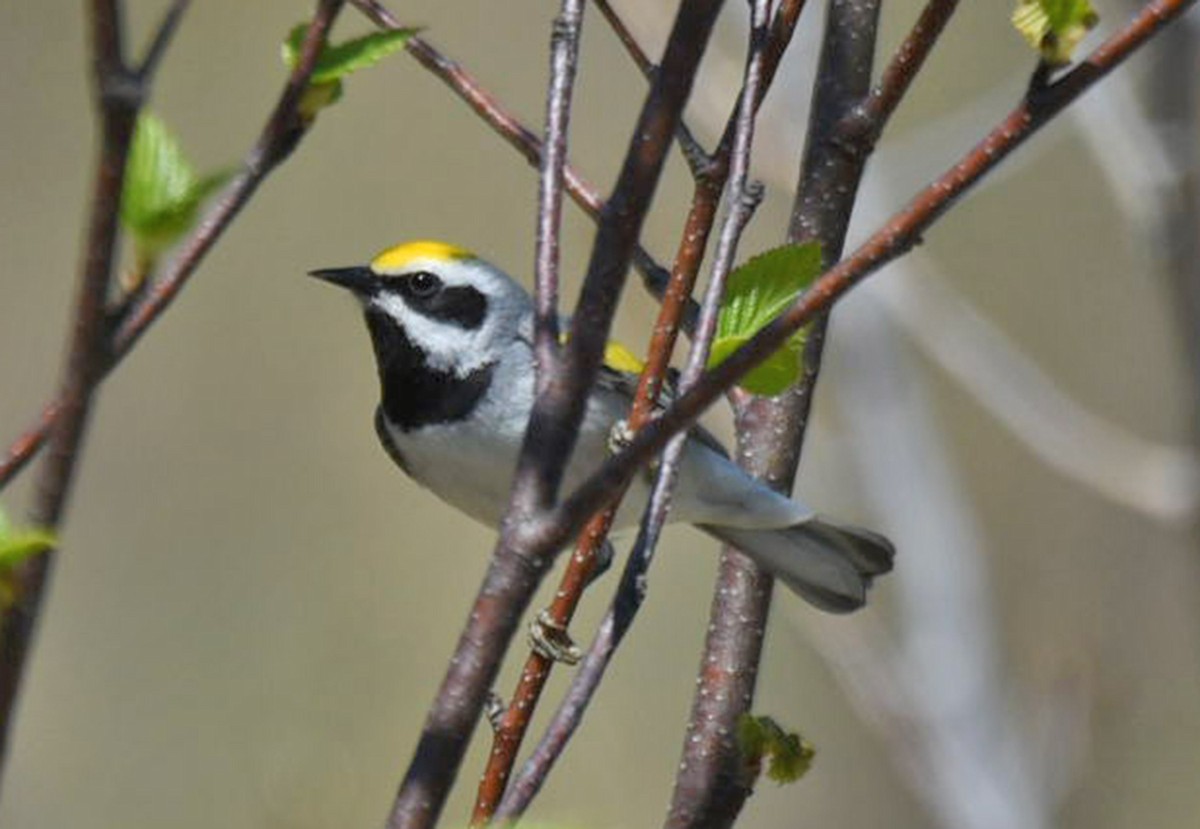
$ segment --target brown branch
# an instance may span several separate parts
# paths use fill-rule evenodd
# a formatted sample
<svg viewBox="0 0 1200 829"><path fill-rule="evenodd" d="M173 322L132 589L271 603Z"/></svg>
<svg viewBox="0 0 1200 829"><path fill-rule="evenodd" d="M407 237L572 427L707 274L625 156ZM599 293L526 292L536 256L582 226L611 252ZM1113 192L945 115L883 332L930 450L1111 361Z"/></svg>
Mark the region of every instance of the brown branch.
<svg viewBox="0 0 1200 829"><path fill-rule="evenodd" d="M50 436L50 450L37 481L32 520L37 525L54 531L64 515L76 467L83 447L95 385L100 379L104 357L105 302L111 275L117 236L117 223L125 165L138 112L144 99L145 86L123 61L121 6L115 0L94 0L88 5L93 92L100 119L100 150L92 188L91 206L68 355L60 386L60 412ZM0 764L5 757L20 684L55 552L51 550L24 563L15 571L14 597L4 609L0 638Z"/></svg>
<svg viewBox="0 0 1200 829"><path fill-rule="evenodd" d="M425 68L444 83L480 117L482 121L522 155L531 166L540 168L542 147L536 135L509 111L457 62L448 57L423 38L415 37L406 42L406 51ZM567 162L564 167L566 193L593 221L598 221L604 206L604 201L595 188ZM634 253L633 263L642 275L647 289L656 296L660 296L668 280L665 269L646 251L639 246ZM354 6L379 27L387 29L402 28L400 21L377 0L351 0Z"/></svg>
<svg viewBox="0 0 1200 829"><path fill-rule="evenodd" d="M534 350L537 396L547 393L562 369L559 359L558 278L563 179L571 98L578 60L578 47L584 9L584 0L564 0L553 26L545 140L541 168L537 235ZM522 741L554 662L547 653L535 649L530 653L508 709L493 733L493 746L478 788L470 825L480 827L489 823L501 798ZM604 542L605 529L598 534L585 532L548 614L547 624L557 630L566 631L595 565L597 551Z"/></svg>
<svg viewBox="0 0 1200 829"><path fill-rule="evenodd" d="M641 227L699 63L721 5L720 0L697 0L680 6L659 72L643 106L613 194L603 209L587 273L573 319L572 335L564 350L561 372L534 404L509 508L490 566L433 707L389 819L390 827L425 827L435 822L455 777L468 741L519 621L559 546L529 545L531 525L553 499L579 429L587 396L598 371L613 314Z"/></svg>
<svg viewBox="0 0 1200 829"><path fill-rule="evenodd" d="M884 70L879 81L873 88L863 106L866 115L875 125L876 131L880 131L905 95L958 6L958 0L928 0L919 18Z"/></svg>
<svg viewBox="0 0 1200 829"><path fill-rule="evenodd" d="M754 784L737 741L739 720L752 706L772 597L773 579L735 548L727 547L722 552L696 688L666 826L672 828L733 826ZM827 264L838 257L868 152L847 152L837 145L837 123L865 97L870 87L880 0L830 0L816 79L809 127L789 242L806 241L800 234L818 227ZM810 339L803 381L787 394L773 399L754 398L738 407L739 463L777 489L789 492L795 475L819 367L820 349L810 347L819 337Z"/></svg>
<svg viewBox="0 0 1200 829"><path fill-rule="evenodd" d="M1153 0L1058 82L1032 93L947 171L926 187L847 257L825 272L792 306L706 375L697 386L681 397L577 489L562 500L553 514L536 523L537 543L551 547L570 537L600 505L606 504L612 492L663 449L670 436L688 427L701 413L761 361L781 347L791 335L826 310L857 283L920 243L923 234L967 191L1060 112L1152 38L1161 29L1195 4L1196 0Z"/></svg>
<svg viewBox="0 0 1200 829"><path fill-rule="evenodd" d="M158 27L136 72L140 79L144 80L154 75L185 13L190 5L190 0L173 0Z"/></svg>
<svg viewBox="0 0 1200 829"><path fill-rule="evenodd" d="M322 39L345 0L333 4L322 2L309 30L298 63L289 76L282 94L258 139L244 161L242 170L229 184L186 242L168 270L145 291L121 316L121 322L115 333L103 371L105 375L119 363L149 326L153 324L187 282L203 258L271 171L289 156L308 127L296 116L296 107L311 75L322 40L311 40L319 34ZM9 445L0 461L0 490L7 486L44 445L60 413L63 401L56 399L45 405L35 422ZM175 26L169 13L162 24ZM161 36L155 38L155 43L164 42Z"/></svg>
<svg viewBox="0 0 1200 829"><path fill-rule="evenodd" d="M648 423L655 409L708 238L722 183L698 177L697 190L673 269L652 334L646 365L640 376L626 426L634 433ZM509 707L497 730L496 741L481 788L487 787L490 810L494 811L551 669L553 662L535 648L529 655ZM588 520L547 614L547 621L559 630L566 630L591 576L598 551L610 531L620 499ZM730 247L729 260L710 285L718 294L711 302L707 332L694 348L713 337L720 292L733 255ZM738 197L730 214L733 221L745 222L754 206ZM751 89L757 89L762 51L756 51ZM674 458L665 457L662 468L670 478L678 463L678 452ZM510 806L502 817L506 822L520 816ZM735 190L742 193L745 170ZM608 5L598 0L598 7L608 10ZM476 823L481 815L477 800ZM634 43L635 54L644 56Z"/></svg>
<svg viewBox="0 0 1200 829"><path fill-rule="evenodd" d="M103 138L83 282L67 380L59 397L45 408L37 426L19 439L6 456L4 472L8 478L33 455L45 434L53 437L35 508L35 521L44 526L55 526L62 517L73 468L77 460L91 395L97 383L127 354L140 336L166 308L204 256L269 171L291 152L304 129L295 116L295 106L310 76L325 35L343 0L321 0L308 33L301 58L263 135L247 161L245 170L234 180L183 249L172 268L130 312L111 340L106 339L104 301L111 268L124 160L149 73L134 75L121 63L113 63L117 30L111 17L95 26L97 39L104 38L106 58L97 61L98 73L119 65L118 82L101 83ZM0 657L0 741L8 741L15 701L53 557L48 554L31 559L18 574L17 600L4 615ZM162 26L173 28L178 19L168 14ZM156 36L154 43L165 43L170 33ZM142 69L158 65L158 57ZM115 108L117 124L107 107Z"/></svg>
<svg viewBox="0 0 1200 829"><path fill-rule="evenodd" d="M591 0L595 5L618 39L637 68L648 81L652 81L658 68L649 58L623 20L607 0ZM683 156L693 176L700 177L709 161L709 156L686 123L681 120L676 136Z"/></svg>
<svg viewBox="0 0 1200 829"><path fill-rule="evenodd" d="M727 217L716 251L714 266L691 352L679 387L686 389L702 374L715 331L725 279L732 268L737 242L762 193L748 191L749 152L756 112L794 28L800 5L781 10L781 19L788 22L767 32L767 3L757 3L743 87L730 118L733 140L722 142L718 157L711 160L706 175L699 176L664 304L654 328L648 364L641 377L629 425L635 433L649 421L650 411L637 408L645 401L656 400L674 342L683 301L690 294L713 225L718 200L728 174L731 178ZM541 787L581 719L617 647L629 629L646 595L646 575L667 516L684 442L679 436L665 451L639 534L629 557L617 593L580 669L539 745L501 805L500 816L506 821L518 820ZM594 517L585 530L586 538L598 520ZM612 507L601 516L612 516Z"/></svg>

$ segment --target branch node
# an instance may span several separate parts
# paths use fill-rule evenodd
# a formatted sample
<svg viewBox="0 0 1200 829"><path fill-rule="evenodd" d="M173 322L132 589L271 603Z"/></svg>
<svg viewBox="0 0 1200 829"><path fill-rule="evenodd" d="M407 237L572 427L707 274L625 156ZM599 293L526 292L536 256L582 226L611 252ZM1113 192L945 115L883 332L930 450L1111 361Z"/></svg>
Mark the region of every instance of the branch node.
<svg viewBox="0 0 1200 829"><path fill-rule="evenodd" d="M582 657L582 652L569 635L565 626L556 621L548 610L543 609L529 625L529 643L532 650L548 660L570 666L576 665Z"/></svg>

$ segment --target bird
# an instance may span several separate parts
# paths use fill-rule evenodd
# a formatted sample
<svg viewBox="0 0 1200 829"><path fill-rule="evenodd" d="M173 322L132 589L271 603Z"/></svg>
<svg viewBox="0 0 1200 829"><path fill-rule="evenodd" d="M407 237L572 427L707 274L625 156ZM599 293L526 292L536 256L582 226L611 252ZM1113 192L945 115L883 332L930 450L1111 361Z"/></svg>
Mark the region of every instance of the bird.
<svg viewBox="0 0 1200 829"><path fill-rule="evenodd" d="M376 363L380 392L373 425L389 457L411 478L466 515L495 529L508 505L510 485L535 397L533 344L534 306L529 291L498 267L462 247L439 241L417 240L388 247L365 264L314 270L309 275L351 292L361 306ZM873 579L893 569L894 547L885 536L818 516L808 505L779 493L738 467L711 434L697 426L690 430L681 461L670 521L689 523L746 554L814 606L828 612L847 613L863 606ZM576 447L564 473L563 486L580 485L611 454L614 434L624 424L636 384L636 357L615 342L608 348L600 375L589 395ZM649 494L649 475L634 478L614 522L616 529L636 526Z"/></svg>

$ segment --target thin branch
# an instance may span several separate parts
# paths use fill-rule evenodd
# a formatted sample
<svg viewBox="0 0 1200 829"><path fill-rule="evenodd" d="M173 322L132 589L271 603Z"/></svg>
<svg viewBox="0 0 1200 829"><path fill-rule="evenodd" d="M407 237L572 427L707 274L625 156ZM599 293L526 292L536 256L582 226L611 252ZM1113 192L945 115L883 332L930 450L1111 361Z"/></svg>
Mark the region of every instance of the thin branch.
<svg viewBox="0 0 1200 829"><path fill-rule="evenodd" d="M443 82L480 117L482 121L522 155L532 167L540 167L542 146L536 134L523 124L458 63L447 56L422 37L414 37L406 42L406 51L424 67ZM589 182L569 164L564 163L566 193L593 221L598 221L605 206L604 200ZM643 277L645 287L656 296L660 296L668 281L666 271L649 253L639 246L635 249L633 262ZM401 22L377 0L350 0L375 25L385 29L403 28Z"/></svg>
<svg viewBox="0 0 1200 829"><path fill-rule="evenodd" d="M579 429L587 397L598 370L612 318L641 227L699 63L721 5L720 0L695 0L680 6L661 67L642 110L613 194L604 208L559 375L534 404L509 508L490 567L428 718L416 751L389 817L389 827L427 827L436 821L459 767L468 741L519 621L559 546L529 546L526 525L552 502Z"/></svg>
<svg viewBox="0 0 1200 829"><path fill-rule="evenodd" d="M562 368L559 362L558 278L563 179L571 100L577 67L580 35L584 10L584 0L563 0L558 17L554 20L551 47L551 67L547 106L546 129L541 169L537 234L534 349L537 395L547 394ZM540 694L554 664L549 655L536 649L530 654L508 709L495 730L492 750L479 786L470 825L481 826L489 823L503 792ZM548 624L565 632L593 569L597 551L605 536L586 533L578 551L548 614Z"/></svg>
<svg viewBox="0 0 1200 829"><path fill-rule="evenodd" d="M88 11L94 101L100 116L100 150L93 183L90 214L66 365L60 383L60 414L50 435L50 449L36 484L32 523L51 530L57 529L64 514L84 442L95 387L101 376L104 357L105 305L117 239L117 222L125 167L138 111L144 98L144 86L126 67L123 56L121 8L116 0L92 0ZM15 572L14 599L4 607L0 633L0 764L5 760L12 729L15 706L42 601L56 551L51 550L24 563Z"/></svg>
<svg viewBox="0 0 1200 829"><path fill-rule="evenodd" d="M121 66L122 82L104 84L100 95L117 96L120 124L106 123L84 278L87 292L81 295L67 382L59 397L45 409L37 427L26 434L6 457L6 473L19 467L35 452L42 434L68 436L54 439L34 512L39 525L54 526L62 516L71 475L78 454L91 393L97 383L124 357L144 332L166 308L204 256L269 171L293 149L304 128L295 116L295 107L313 69L325 36L343 0L320 0L299 61L268 125L242 171L202 222L162 280L156 283L127 317L110 342L105 340L104 301L111 265L124 160L142 94L137 84L150 81L147 75L130 84L131 74ZM6 742L11 733L12 712L53 557L48 554L31 559L18 574L17 600L4 616L0 656L0 737ZM111 55L117 31L109 18L95 26L107 43L105 50ZM70 438L70 451L55 451L55 444ZM124 98L133 90L139 91L137 99ZM102 62L105 67L113 66L111 56ZM91 349L82 350L85 335ZM122 156L119 168L115 165L118 153ZM84 330L85 309L89 330Z"/></svg>
<svg viewBox="0 0 1200 829"><path fill-rule="evenodd" d="M190 4L191 0L173 0L154 35L143 59L136 71L137 75L143 80L154 75L174 35L183 16Z"/></svg>
<svg viewBox="0 0 1200 829"><path fill-rule="evenodd" d="M56 398L45 405L35 421L11 442L0 459L0 490L2 490L22 471L44 445L47 440L61 409L60 401Z"/></svg>
<svg viewBox="0 0 1200 829"><path fill-rule="evenodd" d="M558 369L559 337L558 305L559 251L564 175L571 101L578 60L579 40L584 8L584 0L563 0L559 15L554 22L551 46L551 62L546 121L546 133L541 160L535 266L535 330L534 352L538 394L542 392Z"/></svg>
<svg viewBox="0 0 1200 829"><path fill-rule="evenodd" d="M739 719L751 710L773 592L773 578L735 548L725 547L721 557L697 684L666 826L672 829L733 826L756 780L749 772L737 740ZM838 122L866 96L870 86L881 0L830 0L816 79L809 128L789 233L789 242L820 241L826 264L838 258L868 152L848 152L838 145ZM754 398L737 407L740 464L775 488L789 492L798 465L819 369L823 335L810 331L801 383L788 393L772 399Z"/></svg>
<svg viewBox="0 0 1200 829"><path fill-rule="evenodd" d="M623 20L607 0L591 0L609 25L629 56L647 81L652 81L657 68L647 55ZM681 149L682 154L693 176L700 177L709 161L709 156L686 123L681 120L676 137Z"/></svg>
<svg viewBox="0 0 1200 829"><path fill-rule="evenodd" d="M280 98L255 144L243 162L243 169L229 184L186 242L165 273L150 286L123 315L111 343L103 371L105 375L119 363L140 337L168 307L212 247L270 172L290 155L308 127L297 115L296 107L312 73L322 42L345 0L334 3L322 0L308 30L298 62L290 74ZM0 490L7 486L45 444L62 410L63 400L56 398L44 406L37 419L9 445L0 461Z"/></svg>
<svg viewBox="0 0 1200 829"><path fill-rule="evenodd" d="M540 139L492 96L463 68L420 37L412 37L406 44L406 50L423 66L441 80L479 115L481 119L534 166L541 166L542 145ZM0 458L0 491L9 484L44 444L56 416L58 403L54 401L45 407L37 420L11 443ZM593 186L569 165L564 164L565 190L582 210L594 220L598 220L606 204ZM644 284L653 295L661 297L669 280L668 272L641 246L635 249L633 262L643 277ZM386 29L404 28L403 24L376 0L352 0L354 6L377 25ZM690 302L684 320L684 331L691 331L696 309Z"/></svg>
<svg viewBox="0 0 1200 829"><path fill-rule="evenodd" d="M890 61L862 107L863 113L873 125L876 136L903 98L958 6L958 0L929 0L917 21Z"/></svg>
<svg viewBox="0 0 1200 829"><path fill-rule="evenodd" d="M565 349L563 370L550 387L535 402L515 475L511 516L521 518L552 506L575 443L589 393L600 367L608 335L641 227L665 161L666 152L678 124L711 30L722 3L718 0L699 0L681 7L660 67L643 108L614 191L602 213L591 257L573 317L572 335Z"/></svg>
<svg viewBox="0 0 1200 829"><path fill-rule="evenodd" d="M1197 0L1154 0L1059 81L1030 95L1004 118L981 141L870 236L853 253L825 272L792 306L702 378L701 382L678 400L562 502L552 515L543 517L528 532L549 548L571 536L597 507L607 502L612 492L663 449L670 437L687 426L750 370L784 344L789 336L827 309L856 284L911 249L959 198L1060 112L1193 5Z"/></svg>
<svg viewBox="0 0 1200 829"><path fill-rule="evenodd" d="M588 656L550 730L502 806L502 818L507 821L519 819L546 778L554 762L580 720L617 646L628 630L645 596L645 577L667 515L687 435L677 435L664 453L639 534L628 560L618 591ZM770 0L755 0L743 89L732 117L736 122L726 214L714 259L714 263L689 357L679 387L685 390L702 375L715 334L726 279L732 268L739 239L761 196L761 190L748 187L750 151L766 53ZM635 432L649 422L674 341L682 305L677 298L690 293L705 245L712 222L712 214L692 210L689 216L667 297L676 301L664 301L654 332L650 361L640 380L629 425ZM714 201L700 189L711 181L697 181L698 189L693 205ZM613 507L602 515L611 520ZM703 227L692 226L696 220L705 222Z"/></svg>

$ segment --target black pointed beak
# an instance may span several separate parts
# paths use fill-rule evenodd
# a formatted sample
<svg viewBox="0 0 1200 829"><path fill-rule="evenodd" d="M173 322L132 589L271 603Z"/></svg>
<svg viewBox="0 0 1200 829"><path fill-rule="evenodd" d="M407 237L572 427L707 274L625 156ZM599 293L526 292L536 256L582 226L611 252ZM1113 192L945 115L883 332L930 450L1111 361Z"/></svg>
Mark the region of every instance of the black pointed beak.
<svg viewBox="0 0 1200 829"><path fill-rule="evenodd" d="M370 268L363 266L352 266L354 267L329 268L310 271L309 275L335 285L349 290L359 296L371 295L378 286L380 280Z"/></svg>

